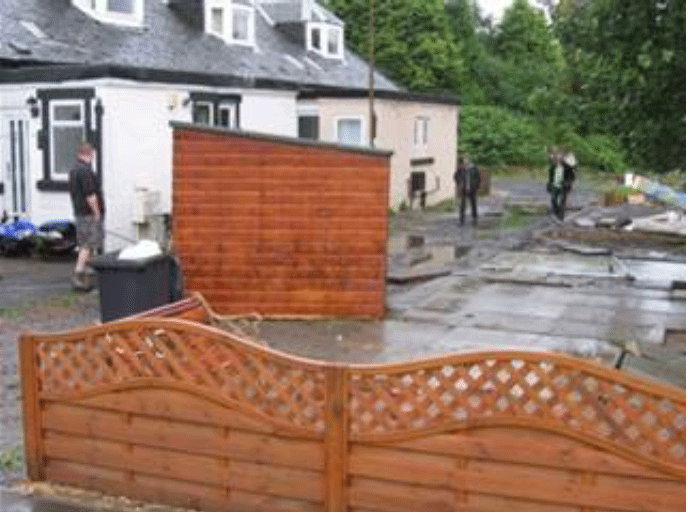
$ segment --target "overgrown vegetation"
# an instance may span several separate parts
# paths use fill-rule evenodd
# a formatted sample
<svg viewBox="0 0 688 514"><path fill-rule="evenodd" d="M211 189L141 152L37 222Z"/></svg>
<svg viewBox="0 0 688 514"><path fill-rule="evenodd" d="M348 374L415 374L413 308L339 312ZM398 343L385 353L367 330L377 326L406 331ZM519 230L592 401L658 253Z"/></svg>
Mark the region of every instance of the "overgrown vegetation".
<svg viewBox="0 0 688 514"><path fill-rule="evenodd" d="M21 446L17 445L0 452L0 469L4 469L10 471L15 471L21 468L24 460Z"/></svg>
<svg viewBox="0 0 688 514"><path fill-rule="evenodd" d="M375 42L376 62L389 76L414 91L452 91L463 104L460 147L482 165L544 165L546 145L557 144L572 148L582 165L600 171L617 173L633 169L662 174L677 169L685 175L685 0L658 1L618 0L578 0L540 1L549 11L548 17L526 0L514 0L499 25L482 16L474 0L376 0ZM369 54L369 0L328 0L328 4L346 22L348 43L364 57Z"/></svg>

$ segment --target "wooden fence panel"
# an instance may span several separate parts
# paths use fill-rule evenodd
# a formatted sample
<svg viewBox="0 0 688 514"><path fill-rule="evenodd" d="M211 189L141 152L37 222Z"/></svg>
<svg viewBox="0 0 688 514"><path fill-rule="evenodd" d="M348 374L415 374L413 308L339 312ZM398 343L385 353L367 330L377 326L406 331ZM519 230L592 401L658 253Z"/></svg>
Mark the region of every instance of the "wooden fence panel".
<svg viewBox="0 0 688 514"><path fill-rule="evenodd" d="M389 154L251 135L209 130L183 126L174 128L174 152L172 238L188 288L205 294L214 309L223 314L259 313L263 315L309 315L369 318L382 318L384 313L389 170Z"/></svg>
<svg viewBox="0 0 688 514"><path fill-rule="evenodd" d="M685 392L650 382L574 358L544 353L504 352L453 356L397 365L361 366L322 363L288 356L211 327L186 320L144 317L124 320L66 334L22 336L20 349L28 469L31 480L44 479L153 501L208 510L685 510ZM205 319L212 314L201 301L186 300L186 309Z"/></svg>

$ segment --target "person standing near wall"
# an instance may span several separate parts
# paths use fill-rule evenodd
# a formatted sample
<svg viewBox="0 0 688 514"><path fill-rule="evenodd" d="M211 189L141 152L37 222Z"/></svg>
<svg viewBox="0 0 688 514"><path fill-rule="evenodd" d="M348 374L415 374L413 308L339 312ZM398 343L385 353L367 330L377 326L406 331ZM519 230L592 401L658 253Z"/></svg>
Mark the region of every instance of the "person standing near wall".
<svg viewBox="0 0 688 514"><path fill-rule="evenodd" d="M466 200L470 200L472 218L474 227L477 223L477 196L480 185L480 176L478 166L462 156L459 156L456 171L454 175L454 179L456 186L457 196L460 196L459 213L459 224L463 227L465 219L465 214Z"/></svg>
<svg viewBox="0 0 688 514"><path fill-rule="evenodd" d="M87 272L87 265L90 259L102 245L103 239L103 217L105 212L101 185L92 168L95 150L89 143L84 143L78 148L76 165L69 173L69 191L74 214L76 219L78 254L77 260L72 281L74 288L81 291L90 291L93 287L93 273Z"/></svg>

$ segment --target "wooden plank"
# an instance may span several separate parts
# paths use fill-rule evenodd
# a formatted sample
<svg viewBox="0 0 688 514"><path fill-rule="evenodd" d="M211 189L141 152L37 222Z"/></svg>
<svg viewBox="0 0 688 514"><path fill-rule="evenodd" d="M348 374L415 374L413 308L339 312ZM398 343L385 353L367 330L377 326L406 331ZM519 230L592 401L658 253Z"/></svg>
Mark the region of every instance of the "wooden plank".
<svg viewBox="0 0 688 514"><path fill-rule="evenodd" d="M280 438L248 432L233 430L226 433L225 428L214 425L203 425L137 416L124 416L120 413L93 409L50 402L45 408L44 428L67 434L102 439L108 441L122 442L211 456L313 470L324 470L324 460L322 443L292 438Z"/></svg>
<svg viewBox="0 0 688 514"><path fill-rule="evenodd" d="M213 402L188 393L166 389L141 389L111 393L107 393L79 400L76 404L163 418L167 419L216 425L237 429L269 434L274 433L285 433L268 422L228 408L223 407Z"/></svg>
<svg viewBox="0 0 688 514"><path fill-rule="evenodd" d="M435 454L546 466L554 468L601 472L652 478L663 478L669 476L664 473L632 462L615 455L574 440L546 432L524 428L510 427L508 428L487 428L419 438L404 442L381 445L432 453ZM532 447L538 447L537 453L532 451Z"/></svg>
<svg viewBox="0 0 688 514"><path fill-rule="evenodd" d="M456 506L455 495L453 490L408 485L371 479L353 477L349 488L348 495L350 508L370 510L401 511L454 511Z"/></svg>
<svg viewBox="0 0 688 514"><path fill-rule="evenodd" d="M224 488L237 488L247 491L306 500L316 502L322 501L324 496L324 480L322 474L316 472L216 458L100 440L71 437L48 431L46 435L46 454L48 458L76 462L89 465L118 469L142 474Z"/></svg>
<svg viewBox="0 0 688 514"><path fill-rule="evenodd" d="M449 457L400 450L377 448L359 444L355 444L350 447L349 464L349 475L391 480L414 484L436 487L453 488L456 459Z"/></svg>
<svg viewBox="0 0 688 514"><path fill-rule="evenodd" d="M247 492L236 489L230 490L230 498L229 505L233 510L242 511L260 511L264 512L281 511L308 511L312 512L317 511L324 511L323 503L258 494Z"/></svg>
<svg viewBox="0 0 688 514"><path fill-rule="evenodd" d="M348 423L345 413L345 405L347 405L346 384L344 370L336 367L330 367L326 372L326 432L325 439L327 492L325 502L328 511L345 511L345 486L347 467L346 443L347 439L346 430Z"/></svg>
<svg viewBox="0 0 688 514"><path fill-rule="evenodd" d="M401 484L448 489L504 496L532 501L565 504L594 508L631 509L642 504L642 510L674 510L686 497L668 496L659 491L637 488L621 493L615 488L580 484L579 474L571 471L553 469L542 466L534 466L475 460L469 461L467 470L454 467L451 458L412 452L366 448L356 445L350 457L350 473L354 476L388 480Z"/></svg>
<svg viewBox="0 0 688 514"><path fill-rule="evenodd" d="M229 488L237 488L244 491L290 498L302 499L314 502L323 502L325 498L325 477L320 473L242 462L232 462L229 484Z"/></svg>
<svg viewBox="0 0 688 514"><path fill-rule="evenodd" d="M133 475L123 471L108 469L101 467L50 459L47 466L47 477L51 482L66 484L85 489L99 491L112 496L121 496L167 505L199 510L225 510L229 502L225 495L225 488L208 487L201 484L172 480L168 480L142 475Z"/></svg>
<svg viewBox="0 0 688 514"><path fill-rule="evenodd" d="M523 500L494 495L488 495L476 493L469 493L466 497L466 501L460 504L458 510L471 511L498 512L558 512L575 511L579 510L576 506L561 504Z"/></svg>
<svg viewBox="0 0 688 514"><path fill-rule="evenodd" d="M220 204L199 205L199 204L185 201L182 195L179 195L179 201L174 201L173 210L176 216L173 222L176 226L179 221L184 221L185 217L201 215L222 220L233 217L246 218L261 216L268 218L273 217L291 218L296 217L338 217L346 219L353 218L367 218L386 217L387 212L382 210L382 206L370 206L364 205L350 206L335 206L318 204L314 205L288 204Z"/></svg>
<svg viewBox="0 0 688 514"><path fill-rule="evenodd" d="M19 339L19 347L18 351L20 364L21 384L21 397L23 409L23 416L25 459L28 477L33 481L42 480L44 475L43 464L43 447L41 435L41 415L39 401L35 351L35 339L30 335L22 335Z"/></svg>

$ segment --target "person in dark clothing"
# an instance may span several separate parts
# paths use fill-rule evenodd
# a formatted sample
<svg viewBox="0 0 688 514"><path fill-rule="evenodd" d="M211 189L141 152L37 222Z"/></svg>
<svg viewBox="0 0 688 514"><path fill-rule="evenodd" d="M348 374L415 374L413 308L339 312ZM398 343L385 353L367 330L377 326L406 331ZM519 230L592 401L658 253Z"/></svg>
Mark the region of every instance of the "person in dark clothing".
<svg viewBox="0 0 688 514"><path fill-rule="evenodd" d="M465 219L465 214L466 200L470 200L472 218L474 227L477 223L477 196L480 185L480 179L479 170L477 166L469 160L464 158L463 156L459 156L456 171L454 175L454 179L456 186L457 196L460 196L459 215L459 224L463 226Z"/></svg>
<svg viewBox="0 0 688 514"><path fill-rule="evenodd" d="M567 197L572 188L572 185L575 179L575 170L577 163L575 156L571 151L565 149L561 151L551 147L548 151L548 177L547 190L551 195L551 202L553 213L558 219L563 220L565 214Z"/></svg>
<svg viewBox="0 0 688 514"><path fill-rule="evenodd" d="M77 260L72 281L75 289L87 291L93 288L92 274L87 273L86 267L89 260L101 246L103 241L103 218L105 212L101 185L92 168L92 163L94 156L94 149L89 143L83 143L77 153L77 163L69 174L69 191L74 214L76 219L78 254Z"/></svg>

